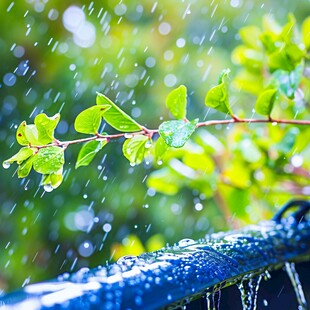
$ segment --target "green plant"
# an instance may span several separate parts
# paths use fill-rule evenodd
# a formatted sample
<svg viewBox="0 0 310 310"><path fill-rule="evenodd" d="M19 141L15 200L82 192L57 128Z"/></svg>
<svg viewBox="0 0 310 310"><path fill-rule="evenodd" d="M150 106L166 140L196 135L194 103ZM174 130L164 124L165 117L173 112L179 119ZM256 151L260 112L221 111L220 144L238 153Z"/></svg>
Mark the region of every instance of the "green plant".
<svg viewBox="0 0 310 310"><path fill-rule="evenodd" d="M74 125L76 131L89 136L68 141L60 141L54 137L54 131L60 119L60 113L50 117L44 114L38 114L34 120L34 124L21 123L17 130L16 140L22 147L15 155L3 162L3 167L7 168L15 161L18 165L17 175L21 178L27 177L32 168L43 176L42 181L45 191L50 191L59 186L63 179L64 153L67 147L73 144L83 144L77 159L76 168L89 165L94 158L111 140L124 138L123 153L133 166L139 164L145 159L153 161L157 168L148 178L148 186L166 194L175 194L184 185L203 193L206 198L214 195L216 188L227 185L243 190L249 187L275 187L276 182L281 182L292 178L292 172L300 178L293 181L303 189L308 175L304 172L287 170L288 159L297 154L309 152L307 139L301 137L301 132L309 136L309 128L301 129L302 125L310 125L308 120L309 78L306 63L309 57L310 41L310 18L305 20L299 34L294 17L290 14L287 24L281 27L273 20L268 17L264 18L262 30L257 27L249 26L240 30L240 36L243 43L233 51L232 58L242 68L231 82L229 77L230 69L223 70L216 85L207 92L205 99L205 106L225 114L225 118L205 120L187 119L187 88L182 85L170 92L167 97L166 104L174 120L163 121L157 129L149 129L137 122L103 94L98 93L95 105L84 110L76 117ZM228 136L233 142L224 145L212 132L205 131L191 139L193 133L199 128L212 127L242 123L250 125L254 123L271 123L263 128L259 126L250 130L240 129L231 130ZM103 120L118 132L110 134L103 131ZM232 154L228 162L222 163L221 153L227 154L228 150ZM236 106L236 100L256 103ZM254 118L253 107L260 116ZM289 125L284 129L281 124Z"/></svg>

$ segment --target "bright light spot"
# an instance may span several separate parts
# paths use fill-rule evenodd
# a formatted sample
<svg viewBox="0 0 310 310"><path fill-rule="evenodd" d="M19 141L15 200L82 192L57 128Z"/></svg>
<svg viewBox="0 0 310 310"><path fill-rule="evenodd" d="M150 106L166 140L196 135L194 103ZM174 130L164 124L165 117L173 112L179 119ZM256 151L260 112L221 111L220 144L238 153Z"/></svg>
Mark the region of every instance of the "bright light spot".
<svg viewBox="0 0 310 310"><path fill-rule="evenodd" d="M93 215L90 211L86 210L83 210L74 214L74 224L77 229L83 231L87 231L91 224L92 226L93 222Z"/></svg>
<svg viewBox="0 0 310 310"><path fill-rule="evenodd" d="M241 6L241 1L239 0L231 0L230 3L233 8L237 8L237 7Z"/></svg>
<svg viewBox="0 0 310 310"><path fill-rule="evenodd" d="M67 9L66 9L63 15L63 23L65 28L69 31L73 33L73 40L75 44L81 47L86 48L91 47L95 43L96 35L96 31L94 25L85 19L85 14L82 9L76 6L71 6Z"/></svg>
<svg viewBox="0 0 310 310"><path fill-rule="evenodd" d="M175 75L173 74L167 74L164 79L164 83L167 87L171 87L175 86L176 82L177 84L177 79Z"/></svg>
<svg viewBox="0 0 310 310"><path fill-rule="evenodd" d="M173 51L169 50L165 51L164 55L164 59L167 61L169 61L173 59L174 55Z"/></svg>
<svg viewBox="0 0 310 310"><path fill-rule="evenodd" d="M103 231L107 232L107 233L111 231L112 227L111 224L107 223L105 224L104 224L102 228L103 230Z"/></svg>
<svg viewBox="0 0 310 310"><path fill-rule="evenodd" d="M93 253L94 249L93 245L90 241L87 241L83 242L83 243L79 245L78 250L79 254L84 257L88 257Z"/></svg>
<svg viewBox="0 0 310 310"><path fill-rule="evenodd" d="M115 14L119 16L121 16L125 14L127 10L127 6L125 4L121 3L117 5L116 5L114 9Z"/></svg>
<svg viewBox="0 0 310 310"><path fill-rule="evenodd" d="M125 85L131 88L133 88L138 85L139 80L138 76L135 74L130 74L128 75L127 75L124 82L125 82Z"/></svg>
<svg viewBox="0 0 310 310"><path fill-rule="evenodd" d="M186 42L187 41L183 38L179 38L178 40L177 38L176 45L178 48L183 48L185 46Z"/></svg>
<svg viewBox="0 0 310 310"><path fill-rule="evenodd" d="M3 80L3 81L5 85L10 87L14 85L16 82L16 76L12 73L8 73L4 75Z"/></svg>
<svg viewBox="0 0 310 310"><path fill-rule="evenodd" d="M156 63L156 62L155 58L151 57L148 57L145 61L146 66L150 68L154 67Z"/></svg>
<svg viewBox="0 0 310 310"><path fill-rule="evenodd" d="M181 214L182 212L182 208L179 204L173 203L175 204L172 204L170 208L171 208L172 213L176 214L177 215Z"/></svg>
<svg viewBox="0 0 310 310"><path fill-rule="evenodd" d="M72 71L75 71L76 69L76 65L74 64L70 64L69 68L71 72Z"/></svg>
<svg viewBox="0 0 310 310"><path fill-rule="evenodd" d="M291 164L296 168L301 167L303 163L303 157L301 155L298 154L294 155L291 159Z"/></svg>
<svg viewBox="0 0 310 310"><path fill-rule="evenodd" d="M196 203L195 206L195 210L197 211L201 211L203 209L203 205L200 203Z"/></svg>
<svg viewBox="0 0 310 310"><path fill-rule="evenodd" d="M55 9L51 9L48 14L48 17L49 19L54 21L55 20L59 17L59 14L57 10Z"/></svg>
<svg viewBox="0 0 310 310"><path fill-rule="evenodd" d="M171 30L171 26L170 24L166 22L162 22L159 26L158 29L160 34L164 35L168 35L169 34Z"/></svg>
<svg viewBox="0 0 310 310"><path fill-rule="evenodd" d="M136 118L140 116L141 114L141 109L137 107L134 107L131 112L132 117Z"/></svg>

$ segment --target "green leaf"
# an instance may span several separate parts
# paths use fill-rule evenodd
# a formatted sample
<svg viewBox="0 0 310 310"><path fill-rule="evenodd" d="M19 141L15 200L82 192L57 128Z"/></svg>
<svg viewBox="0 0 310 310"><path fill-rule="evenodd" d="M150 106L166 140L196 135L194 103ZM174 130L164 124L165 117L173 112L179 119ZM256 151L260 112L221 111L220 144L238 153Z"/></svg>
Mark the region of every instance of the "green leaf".
<svg viewBox="0 0 310 310"><path fill-rule="evenodd" d="M188 122L181 120L175 120L163 122L159 127L159 133L165 142L167 144L172 147L179 148L183 146L189 139L193 132L195 131L197 123L198 123L198 119L195 119L194 121Z"/></svg>
<svg viewBox="0 0 310 310"><path fill-rule="evenodd" d="M132 132L139 131L143 129L143 127L134 120L127 114L116 105L109 99L105 96L103 94L97 93L96 104L99 105L109 105L110 109L105 112L103 116L104 120L114 128L122 132Z"/></svg>
<svg viewBox="0 0 310 310"><path fill-rule="evenodd" d="M306 50L309 50L310 48L310 17L307 17L304 21L301 28L302 32L302 39L305 46Z"/></svg>
<svg viewBox="0 0 310 310"><path fill-rule="evenodd" d="M17 162L17 164L20 164L34 154L35 150L31 148L25 147L23 147L14 155L10 158L4 161L4 163L6 163L10 164L14 162Z"/></svg>
<svg viewBox="0 0 310 310"><path fill-rule="evenodd" d="M258 27L254 26L245 26L239 30L239 34L243 42L249 47L255 49L260 49L261 45L260 44L260 39L261 31Z"/></svg>
<svg viewBox="0 0 310 310"><path fill-rule="evenodd" d="M36 172L43 174L49 174L58 172L62 167L64 163L64 149L60 147L52 146L51 147L41 148L38 152L33 163L33 167Z"/></svg>
<svg viewBox="0 0 310 310"><path fill-rule="evenodd" d="M29 124L31 125L26 125L25 130L25 136L30 145L35 146L41 146L45 144L39 141L39 134L37 129L35 125L33 124Z"/></svg>
<svg viewBox="0 0 310 310"><path fill-rule="evenodd" d="M95 141L90 141L84 144L81 149L78 155L77 161L75 167L76 168L80 167L81 166L87 166L93 160L95 156L108 142L107 140L96 141L94 140Z"/></svg>
<svg viewBox="0 0 310 310"><path fill-rule="evenodd" d="M43 144L48 144L52 142L54 138L54 131L59 122L60 118L60 114L58 113L53 116L54 117L48 117L46 114L43 113L39 114L35 117L34 123L38 131L38 140Z"/></svg>
<svg viewBox="0 0 310 310"><path fill-rule="evenodd" d="M166 101L166 105L172 114L176 119L185 119L186 117L186 109L187 101L186 94L187 96L187 91L186 86L182 85L177 88L171 91L168 95Z"/></svg>
<svg viewBox="0 0 310 310"><path fill-rule="evenodd" d="M277 89L267 89L260 94L255 104L255 111L260 114L269 116L271 114L276 97L277 91Z"/></svg>
<svg viewBox="0 0 310 310"><path fill-rule="evenodd" d="M57 173L55 173L43 175L43 177L41 183L44 187L44 189L46 192L50 192L54 189L60 186L63 180L62 170Z"/></svg>
<svg viewBox="0 0 310 310"><path fill-rule="evenodd" d="M34 160L36 156L31 156L26 160L24 161L19 165L17 173L19 178L24 178L28 176L31 170L33 163Z"/></svg>
<svg viewBox="0 0 310 310"><path fill-rule="evenodd" d="M169 148L168 144L165 142L161 136L159 136L159 137L155 143L154 152L156 154L154 154L157 161L160 161L166 152Z"/></svg>
<svg viewBox="0 0 310 310"><path fill-rule="evenodd" d="M299 65L292 71L291 72L282 70L278 70L273 73L272 78L272 83L274 83L276 87L280 88L280 89L288 98L293 99L294 97L295 92L298 88L302 77L303 71L303 65Z"/></svg>
<svg viewBox="0 0 310 310"><path fill-rule="evenodd" d="M148 151L149 139L147 136L141 135L136 135L132 138L128 139L124 142L122 150L124 155L130 162L130 163L134 165L139 164L142 162L145 156L147 151Z"/></svg>
<svg viewBox="0 0 310 310"><path fill-rule="evenodd" d="M294 34L294 30L296 22L296 20L293 14L289 14L288 19L288 20L287 24L283 26L281 33L281 37L284 42L289 43L291 42L293 34Z"/></svg>
<svg viewBox="0 0 310 310"><path fill-rule="evenodd" d="M74 123L74 127L76 131L81 133L88 134L95 134L97 133L100 126L103 115L110 109L110 105L104 104L106 105L99 105L93 106L82 111L76 118Z"/></svg>
<svg viewBox="0 0 310 310"><path fill-rule="evenodd" d="M227 83L228 75L230 71L229 69L224 69L220 75L219 80L219 85L216 86L210 89L206 96L205 100L205 104L209 107L213 108L221 112L230 114L231 115L233 114L229 103L228 92L228 87Z"/></svg>
<svg viewBox="0 0 310 310"><path fill-rule="evenodd" d="M19 126L16 133L16 138L17 142L21 145L28 145L29 143L29 142L26 137L25 130L27 125L25 120Z"/></svg>
<svg viewBox="0 0 310 310"><path fill-rule="evenodd" d="M167 195L175 195L179 190L182 184L181 183L181 178L173 173L169 168L165 167L165 168L160 169L153 172L150 175L147 179L147 186L154 189L159 192L163 193Z"/></svg>

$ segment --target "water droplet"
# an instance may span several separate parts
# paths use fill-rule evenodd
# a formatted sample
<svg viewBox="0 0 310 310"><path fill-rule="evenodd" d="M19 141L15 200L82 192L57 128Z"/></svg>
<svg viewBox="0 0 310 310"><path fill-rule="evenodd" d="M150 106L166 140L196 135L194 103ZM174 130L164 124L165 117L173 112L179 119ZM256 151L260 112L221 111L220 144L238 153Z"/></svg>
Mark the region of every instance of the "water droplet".
<svg viewBox="0 0 310 310"><path fill-rule="evenodd" d="M125 133L124 136L126 139L132 138L133 136L133 134L127 133Z"/></svg>
<svg viewBox="0 0 310 310"><path fill-rule="evenodd" d="M8 162L3 162L3 167L4 169L8 169L10 167L10 163Z"/></svg>
<svg viewBox="0 0 310 310"><path fill-rule="evenodd" d="M145 144L145 148L147 148L147 149L151 147L152 146L151 141L147 141Z"/></svg>
<svg viewBox="0 0 310 310"><path fill-rule="evenodd" d="M54 188L53 187L51 184L45 184L43 187L45 192L52 192Z"/></svg>
<svg viewBox="0 0 310 310"><path fill-rule="evenodd" d="M181 240L176 244L181 248L186 247L190 245L192 245L198 242L195 241L195 240L187 238Z"/></svg>

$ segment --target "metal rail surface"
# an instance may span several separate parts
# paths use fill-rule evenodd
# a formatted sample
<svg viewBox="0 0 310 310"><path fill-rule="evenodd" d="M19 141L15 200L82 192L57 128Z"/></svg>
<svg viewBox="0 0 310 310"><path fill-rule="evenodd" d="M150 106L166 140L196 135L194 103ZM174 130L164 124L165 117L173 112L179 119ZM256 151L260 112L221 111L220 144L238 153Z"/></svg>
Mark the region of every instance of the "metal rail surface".
<svg viewBox="0 0 310 310"><path fill-rule="evenodd" d="M235 231L211 234L200 240L184 239L173 246L164 248L158 251L150 253L145 253L137 257L129 256L121 258L117 262L106 267L98 267L94 269L83 268L74 274L64 274L53 280L26 286L22 290L10 293L0 298L0 310L23 309L31 310L56 309L70 309L74 310L83 309L158 309L167 307L172 308L177 305L201 295L209 289L224 287L241 281L246 276L250 277L268 270L280 269L286 262L296 262L309 260L310 254L310 220L305 217L310 207L310 203L303 201L295 201L289 203L270 221L263 222L257 225L251 225ZM297 211L285 218L283 216L286 211L297 205Z"/></svg>

